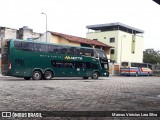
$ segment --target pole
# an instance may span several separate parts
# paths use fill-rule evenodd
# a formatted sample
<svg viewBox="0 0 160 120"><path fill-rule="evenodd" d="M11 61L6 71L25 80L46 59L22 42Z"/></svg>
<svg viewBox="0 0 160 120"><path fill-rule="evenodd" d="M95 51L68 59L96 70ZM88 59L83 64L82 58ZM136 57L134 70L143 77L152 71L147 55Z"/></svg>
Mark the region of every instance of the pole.
<svg viewBox="0 0 160 120"><path fill-rule="evenodd" d="M46 43L47 41L47 14L43 12L41 13L44 14L46 17Z"/></svg>

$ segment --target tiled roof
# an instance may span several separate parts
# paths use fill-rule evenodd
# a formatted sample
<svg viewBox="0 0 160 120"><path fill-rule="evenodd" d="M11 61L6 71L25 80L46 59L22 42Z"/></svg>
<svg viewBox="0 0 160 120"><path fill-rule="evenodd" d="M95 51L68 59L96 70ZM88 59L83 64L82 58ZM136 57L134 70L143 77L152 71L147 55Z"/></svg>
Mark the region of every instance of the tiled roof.
<svg viewBox="0 0 160 120"><path fill-rule="evenodd" d="M49 32L53 35L56 35L68 40L73 42L77 42L91 45L96 45L104 47L112 48L112 46L110 46L99 41L95 40L88 39L80 37L78 37L70 35L60 33L54 32Z"/></svg>

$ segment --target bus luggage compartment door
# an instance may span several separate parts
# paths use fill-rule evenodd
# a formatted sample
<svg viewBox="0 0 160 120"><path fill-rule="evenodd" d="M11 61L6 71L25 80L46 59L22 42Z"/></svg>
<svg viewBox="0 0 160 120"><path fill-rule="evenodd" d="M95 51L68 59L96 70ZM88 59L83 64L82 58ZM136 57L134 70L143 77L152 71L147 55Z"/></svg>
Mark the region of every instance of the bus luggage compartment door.
<svg viewBox="0 0 160 120"><path fill-rule="evenodd" d="M18 76L24 76L25 68L24 64L24 60L22 59L15 59L15 75Z"/></svg>

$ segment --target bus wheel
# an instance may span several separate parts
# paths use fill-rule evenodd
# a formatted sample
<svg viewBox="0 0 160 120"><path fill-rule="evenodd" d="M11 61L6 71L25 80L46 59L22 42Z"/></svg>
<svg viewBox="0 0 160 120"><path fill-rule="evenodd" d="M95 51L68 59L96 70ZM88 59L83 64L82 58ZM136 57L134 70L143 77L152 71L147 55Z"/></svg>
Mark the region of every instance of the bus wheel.
<svg viewBox="0 0 160 120"><path fill-rule="evenodd" d="M42 76L42 73L39 71L34 71L32 77L33 80L41 80Z"/></svg>
<svg viewBox="0 0 160 120"><path fill-rule="evenodd" d="M83 79L88 79L90 77L83 77Z"/></svg>
<svg viewBox="0 0 160 120"><path fill-rule="evenodd" d="M52 79L53 75L51 71L46 71L44 74L44 78L45 80L49 80Z"/></svg>
<svg viewBox="0 0 160 120"><path fill-rule="evenodd" d="M25 80L30 80L32 78L30 77L24 77Z"/></svg>
<svg viewBox="0 0 160 120"><path fill-rule="evenodd" d="M94 79L98 79L99 75L98 72L94 72L91 78Z"/></svg>

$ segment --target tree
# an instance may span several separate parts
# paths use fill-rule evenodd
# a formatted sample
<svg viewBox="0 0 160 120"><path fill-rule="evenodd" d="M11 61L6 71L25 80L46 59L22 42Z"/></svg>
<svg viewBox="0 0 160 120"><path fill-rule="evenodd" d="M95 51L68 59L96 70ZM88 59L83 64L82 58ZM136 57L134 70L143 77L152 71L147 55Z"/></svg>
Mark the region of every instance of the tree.
<svg viewBox="0 0 160 120"><path fill-rule="evenodd" d="M143 53L143 62L146 63L156 64L160 63L160 51L156 51L153 49L146 49Z"/></svg>

